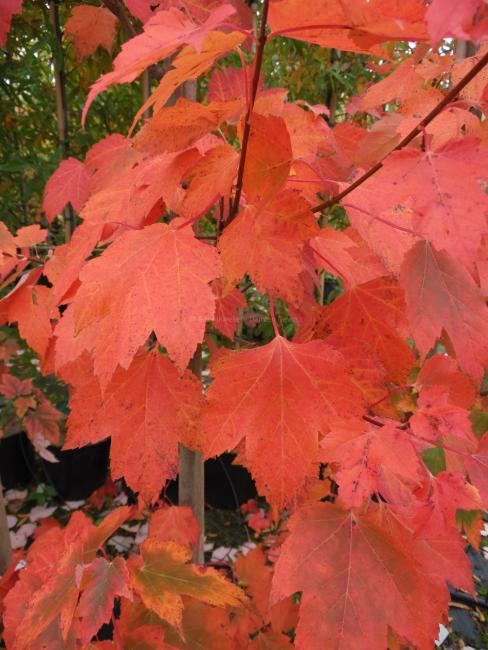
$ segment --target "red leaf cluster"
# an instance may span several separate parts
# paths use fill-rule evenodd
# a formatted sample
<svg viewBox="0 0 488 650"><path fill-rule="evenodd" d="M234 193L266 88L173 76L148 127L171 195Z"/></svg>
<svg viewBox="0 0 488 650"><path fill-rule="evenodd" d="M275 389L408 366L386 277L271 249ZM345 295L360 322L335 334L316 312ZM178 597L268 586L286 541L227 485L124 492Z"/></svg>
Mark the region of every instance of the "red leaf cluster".
<svg viewBox="0 0 488 650"><path fill-rule="evenodd" d="M13 323L40 358L43 372L54 372L71 386L66 449L111 438L111 471L138 493L141 508L155 504L166 481L177 474L179 444L201 451L205 458L235 450L271 507L265 519L256 511L251 526L256 532L275 527L282 549L274 548L275 570L259 548L237 562L234 576L247 595L214 569L200 570L189 561L201 535L189 510L171 508L155 513L139 555L108 560L102 544L130 514L125 508L112 513L97 527L76 514L65 529L48 529L27 551L27 564L5 598L4 624L7 647L16 650L38 647L265 648L296 648L431 648L441 622L446 620L450 585L472 592L473 586L459 522L488 507L488 432L473 423L486 406L481 388L488 364L486 78L481 71L488 59L485 49L463 62L437 49L439 38L469 38L478 44L488 36L487 3L408 0L265 0L259 39L251 32L248 9L239 1L166 0L154 3L131 0L126 6L144 25L115 57L113 69L93 84L83 113L109 85L132 82L145 70L171 57L170 66L133 121L151 108L153 112L135 135L112 134L91 148L84 161L64 160L46 184L43 209L50 225L69 203L83 221L70 240L44 261L35 252L46 233L35 226L21 229L16 236L0 227L0 271L3 287L14 287L0 302L1 322ZM280 36L382 58L390 73L348 104L344 121L332 128L324 119L327 108L287 100L286 89L266 88L259 71L266 41ZM5 374L0 391L50 441L58 418L30 386ZM79 6L68 30L83 57L100 44L110 49L113 28L100 21L93 33L74 19L102 8ZM247 345L241 335L249 294L273 327L274 337L261 345ZM183 96L171 106L165 104L178 87L211 71L208 94L200 103ZM114 618L114 644L90 643L99 626L111 618L114 598L121 602L121 615ZM395 58L391 41L418 41L414 55ZM204 382L189 372L188 362L204 349ZM219 60L237 49L244 66L220 67ZM242 49L255 40L254 64L247 66ZM343 210L342 229L333 228L335 205ZM325 293L326 281L335 283L334 301ZM467 536L476 545L475 527L465 524ZM51 286L38 284L42 273Z"/></svg>

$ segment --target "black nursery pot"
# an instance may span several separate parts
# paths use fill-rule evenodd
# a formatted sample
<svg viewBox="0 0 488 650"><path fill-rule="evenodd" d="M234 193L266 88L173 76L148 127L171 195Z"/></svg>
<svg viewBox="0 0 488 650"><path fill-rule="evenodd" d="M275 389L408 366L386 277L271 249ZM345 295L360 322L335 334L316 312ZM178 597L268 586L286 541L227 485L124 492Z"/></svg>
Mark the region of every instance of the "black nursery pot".
<svg viewBox="0 0 488 650"><path fill-rule="evenodd" d="M54 463L48 462L37 455L24 432L0 440L0 476L4 489L22 488L33 483L45 483L54 487L61 498L65 500L78 500L85 499L95 490L104 484L109 474L110 439L77 449L62 451L54 447L48 448L60 462ZM257 495L255 485L248 471L242 466L232 464L235 454L227 453L205 462L205 503L214 508L234 510L243 503ZM177 481L170 481L165 491L172 502L177 503L178 495Z"/></svg>
<svg viewBox="0 0 488 650"><path fill-rule="evenodd" d="M257 496L256 488L253 480L249 472L242 465L232 464L236 455L229 453L225 453L216 458L210 459L205 462L205 502L209 505L215 508L226 509L232 510L237 508L248 500Z"/></svg>
<svg viewBox="0 0 488 650"><path fill-rule="evenodd" d="M24 432L23 432L0 439L0 477L2 485L4 489L20 489L35 481L36 465L36 457L33 448Z"/></svg>
<svg viewBox="0 0 488 650"><path fill-rule="evenodd" d="M65 500L78 500L85 499L95 490L105 483L108 476L110 443L109 439L77 449L63 451L50 447L50 450L60 462L52 463L40 458L45 482L53 486L61 498Z"/></svg>

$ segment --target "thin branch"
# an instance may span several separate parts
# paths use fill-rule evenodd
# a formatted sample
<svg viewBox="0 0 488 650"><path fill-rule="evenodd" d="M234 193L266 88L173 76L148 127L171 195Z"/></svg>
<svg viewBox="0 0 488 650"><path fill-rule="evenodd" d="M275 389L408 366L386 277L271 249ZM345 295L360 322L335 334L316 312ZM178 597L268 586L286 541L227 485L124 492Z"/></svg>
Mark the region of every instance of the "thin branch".
<svg viewBox="0 0 488 650"><path fill-rule="evenodd" d="M103 0L103 4L116 16L120 23L128 39L132 38L138 34L142 30L137 30L132 22L129 18L123 5L117 0Z"/></svg>
<svg viewBox="0 0 488 650"><path fill-rule="evenodd" d="M459 82L452 88L429 114L420 121L418 125L411 130L392 151L396 151L402 149L421 133L424 128L443 110L488 63L488 51ZM338 195L312 208L313 213L319 212L340 202L342 199L361 185L369 178L382 168L384 159L390 156L391 151L378 162Z"/></svg>
<svg viewBox="0 0 488 650"><path fill-rule="evenodd" d="M269 5L269 0L264 0L261 26L258 41L258 45L254 62L254 72L252 84L251 93L248 109L246 114L241 153L237 177L236 190L234 200L227 224L231 222L236 216L238 212L242 188L245 165L249 140L251 121L251 116L257 93L262 63L264 49L267 39L266 32L266 28Z"/></svg>
<svg viewBox="0 0 488 650"><path fill-rule="evenodd" d="M365 421L378 427L382 427L386 424L372 417L367 415L363 415L362 418ZM409 428L409 424L410 423L407 422L403 423L398 423L395 425L397 429L406 430L410 429Z"/></svg>
<svg viewBox="0 0 488 650"><path fill-rule="evenodd" d="M373 426L381 427L385 426L384 423L371 417L367 415L363 415L362 418L364 420L369 423L375 425Z"/></svg>

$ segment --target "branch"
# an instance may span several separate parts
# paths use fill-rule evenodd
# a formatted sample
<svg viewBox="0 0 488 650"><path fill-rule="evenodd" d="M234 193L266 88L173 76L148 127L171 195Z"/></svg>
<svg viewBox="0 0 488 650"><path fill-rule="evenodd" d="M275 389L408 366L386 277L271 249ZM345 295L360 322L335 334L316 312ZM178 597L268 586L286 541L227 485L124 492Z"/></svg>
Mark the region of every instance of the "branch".
<svg viewBox="0 0 488 650"><path fill-rule="evenodd" d="M119 21L128 39L135 37L141 30L136 29L131 21L128 16L123 5L117 0L103 0L103 4L114 14Z"/></svg>
<svg viewBox="0 0 488 650"><path fill-rule="evenodd" d="M254 72L250 99L248 109L246 114L241 153L238 171L235 197L227 223L228 224L235 218L238 212L242 189L243 177L248 147L250 131L250 121L259 83L259 79L262 63L264 49L267 39L266 32L266 28L269 4L269 0L264 0L262 19L255 60L254 63Z"/></svg>
<svg viewBox="0 0 488 650"><path fill-rule="evenodd" d="M363 415L362 418L365 421L375 426L380 427L384 427L385 423L372 417L368 415ZM409 429L409 424L410 423L407 422L403 423L396 423L396 425L395 425L397 429L405 430ZM382 401L384 400L379 400Z"/></svg>
<svg viewBox="0 0 488 650"><path fill-rule="evenodd" d="M411 130L392 151L400 150L408 144L443 110L488 63L488 51L459 82L453 87L430 113L420 121L418 125ZM339 194L332 198L312 208L312 212L319 212L340 202L346 196L362 184L369 178L382 168L384 159L389 156L391 152L389 152L377 163Z"/></svg>
<svg viewBox="0 0 488 650"><path fill-rule="evenodd" d="M369 423L375 425L373 426L381 427L385 426L384 423L374 418L367 415L363 415L362 418L364 420Z"/></svg>

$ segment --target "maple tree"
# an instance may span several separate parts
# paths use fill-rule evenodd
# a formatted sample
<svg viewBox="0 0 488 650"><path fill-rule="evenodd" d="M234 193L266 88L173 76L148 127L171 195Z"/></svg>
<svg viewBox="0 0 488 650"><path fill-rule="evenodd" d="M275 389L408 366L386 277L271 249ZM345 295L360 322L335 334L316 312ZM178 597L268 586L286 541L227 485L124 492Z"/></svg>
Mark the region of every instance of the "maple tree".
<svg viewBox="0 0 488 650"><path fill-rule="evenodd" d="M485 2L359 0L263 0L256 33L244 1L128 0L122 14L113 14L111 2L75 6L65 28L80 61L100 47L111 52L121 16L134 30L88 94L81 119L89 131L93 108L114 85L127 84L164 63L164 74L153 75L152 93L134 113L128 134L111 133L92 146L83 160L67 156L46 183L42 211L50 229L60 222L68 204L81 219L70 240L41 255L36 247L47 239L48 230L32 224L13 233L2 223L0 233L1 321L13 324L38 357L43 374L54 373L71 387L64 448L70 449L111 438L111 473L138 494L138 509L119 508L96 526L78 512L66 526L44 530L26 552L26 568L6 573L3 619L7 648L287 648L355 648L359 632L363 649L431 648L449 607L449 586L474 591L463 532L478 545L480 530L471 517L488 507L488 427L483 417L488 349L487 107L488 9ZM234 583L213 567L201 568L189 563L201 534L188 508L154 509L166 481L177 476L180 444L210 458L230 450L249 471L270 507L269 517L256 517L252 527L275 526L279 558L268 558L260 547L235 564ZM330 106L287 98L287 89L270 86L262 75L265 48L284 37L329 50L359 53L382 78L345 102L332 120ZM41 452L60 440L60 415L32 383L4 370L0 391ZM151 512L148 537L132 557L109 557L103 543L121 524ZM235 333L244 323L242 311L254 299L271 327L259 346ZM440 40L469 39L480 49L462 61ZM186 83L203 77L208 81L194 102L188 96L169 101ZM0 13L1 39L21 4L11 0ZM187 367L197 353L211 376L210 385ZM99 628L111 620L113 641L95 640ZM325 280L334 281L334 294L326 295Z"/></svg>

